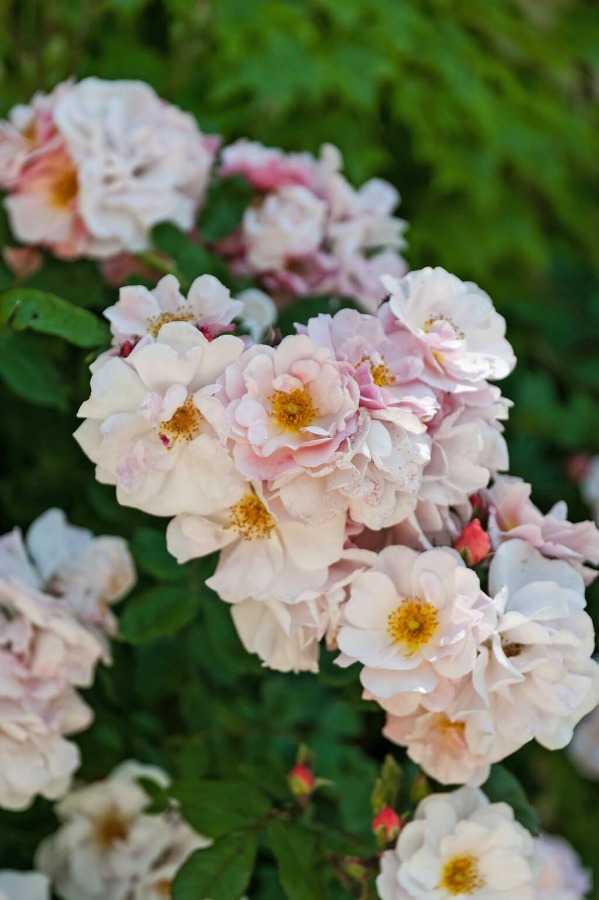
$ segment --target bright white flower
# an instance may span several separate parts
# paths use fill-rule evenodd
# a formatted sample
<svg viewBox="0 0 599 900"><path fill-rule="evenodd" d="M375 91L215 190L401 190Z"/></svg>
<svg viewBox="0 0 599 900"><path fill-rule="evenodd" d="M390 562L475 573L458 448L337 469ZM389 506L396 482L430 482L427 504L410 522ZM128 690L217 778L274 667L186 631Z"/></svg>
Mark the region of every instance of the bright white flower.
<svg viewBox="0 0 599 900"><path fill-rule="evenodd" d="M260 342L275 323L277 316L277 308L273 300L264 292L255 288L249 288L237 294L235 300L243 305L239 314L242 323L249 332L254 342Z"/></svg>
<svg viewBox="0 0 599 900"><path fill-rule="evenodd" d="M538 863L541 867L539 878L537 900L583 900L592 887L591 873L583 868L579 857L572 846L562 837L543 834L535 840L535 851Z"/></svg>
<svg viewBox="0 0 599 900"><path fill-rule="evenodd" d="M584 586L582 578L566 561L545 559L529 542L510 540L500 546L491 564L489 575L489 590L494 596L499 618L496 632L480 650L473 675L472 690L464 692L460 699L460 709L486 719L489 727L495 730L494 751L496 759L504 757L533 738L549 749L563 748L571 740L574 725L596 705L599 699L599 666L591 657L594 646L593 622L584 610Z"/></svg>
<svg viewBox="0 0 599 900"><path fill-rule="evenodd" d="M488 295L471 282L463 282L443 269L428 267L408 274L401 280L383 276L383 282L390 296L389 303L380 310L386 332L391 332L397 328L407 329L422 342L427 368L427 381L445 390L468 389L486 379L494 380L506 377L516 364L511 346L505 339L505 320L496 312Z"/></svg>
<svg viewBox="0 0 599 900"><path fill-rule="evenodd" d="M419 553L406 547L392 546L381 551L372 570L359 575L351 586L350 598L344 608L344 621L337 639L342 654L337 663L346 666L358 660L364 665L360 675L363 685L376 696L389 697L402 691L419 691L424 694L435 690L441 678L456 679L472 671L479 646L490 634L495 623L495 613L490 600L482 591L477 575L466 566L457 552L448 548L439 548Z"/></svg>
<svg viewBox="0 0 599 900"><path fill-rule="evenodd" d="M573 739L568 749L569 755L581 773L589 779L599 781L599 705L576 726Z"/></svg>
<svg viewBox="0 0 599 900"><path fill-rule="evenodd" d="M308 256L316 251L324 238L324 229L327 211L326 205L309 190L299 185L285 185L265 197L259 205L251 206L245 211L243 219L243 232L248 261L253 270L262 272L282 268L289 260Z"/></svg>
<svg viewBox="0 0 599 900"><path fill-rule="evenodd" d="M515 820L513 810L506 803L491 803L480 790L465 787L452 792L427 796L418 806L413 820L403 827L395 848L384 853L381 859L381 873L376 881L379 897L383 900L450 900L456 896L481 900L538 900L536 863L534 855L534 840L527 830Z"/></svg>
<svg viewBox="0 0 599 900"><path fill-rule="evenodd" d="M209 845L210 841L193 831L174 810L159 814L149 814L144 811L151 801L138 783L137 778L150 779L163 789L168 789L169 779L160 769L129 761L116 768L107 779L73 791L54 808L62 824L56 833L43 841L36 853L36 866L49 877L56 893L66 900L148 900L155 895L159 898L158 885L162 888L163 896L170 896L170 886L176 871L195 850Z"/></svg>
<svg viewBox="0 0 599 900"><path fill-rule="evenodd" d="M45 875L37 872L26 872L3 870L0 874L0 900L50 900L50 887L49 882Z"/></svg>
<svg viewBox="0 0 599 900"><path fill-rule="evenodd" d="M597 571L589 568L585 563L599 564L599 529L590 521L573 524L567 520L567 505L562 501L558 503L544 516L530 500L531 486L519 478L504 476L495 479L495 483L483 495L490 508L489 533L495 549L504 541L516 538L528 541L546 557L567 560L582 576L587 586L597 577Z"/></svg>
<svg viewBox="0 0 599 900"><path fill-rule="evenodd" d="M258 484L248 485L246 493L237 503L208 517L185 515L174 517L167 529L168 550L181 562L222 550L215 574L206 583L229 603L263 595L276 596L292 601L304 591L322 589L327 577L328 568L341 558L345 536L345 517L343 513L319 525L308 525L291 517L276 496L266 496Z"/></svg>
<svg viewBox="0 0 599 900"><path fill-rule="evenodd" d="M184 322L170 322L161 327L157 340L148 335L132 351L127 358L110 358L92 374L91 396L80 408L79 415L87 420L75 432L76 439L97 467L96 476L100 482L117 485L117 498L122 505L135 507L156 515L176 515L184 512L207 514L237 502L243 494L243 483L205 414L205 405L210 396L220 390L216 382L223 370L243 352L243 341L231 335L222 335L209 342L194 326Z"/></svg>
<svg viewBox="0 0 599 900"><path fill-rule="evenodd" d="M150 290L143 286L127 286L120 289L118 302L103 313L111 323L114 344L121 348L126 341L132 345L149 333L155 338L164 324L177 321L189 322L195 326L209 339L228 329L233 319L241 314L244 305L239 301L231 299L229 290L212 275L203 275L193 281L186 298L181 292L178 280L172 275L165 275L158 283L154 289Z"/></svg>
<svg viewBox="0 0 599 900"><path fill-rule="evenodd" d="M96 240L94 256L106 257L121 251L138 252L146 248L151 227L160 222L172 222L185 231L192 227L195 213L206 186L213 155L192 116L165 102L147 84L137 81L105 81L95 78L86 78L59 96L53 111L55 123L77 168L79 191L78 206L86 227Z"/></svg>
<svg viewBox="0 0 599 900"><path fill-rule="evenodd" d="M9 580L0 579L0 732L0 805L10 809L26 809L38 793L51 799L61 796L68 788L71 776L80 762L76 746L64 740L64 736L81 730L89 725L92 713L75 691L74 687L87 687L92 683L95 666L103 654L103 646L89 631L77 622L67 602L42 593L15 578ZM2 539L3 554L9 544L16 545L13 533Z"/></svg>

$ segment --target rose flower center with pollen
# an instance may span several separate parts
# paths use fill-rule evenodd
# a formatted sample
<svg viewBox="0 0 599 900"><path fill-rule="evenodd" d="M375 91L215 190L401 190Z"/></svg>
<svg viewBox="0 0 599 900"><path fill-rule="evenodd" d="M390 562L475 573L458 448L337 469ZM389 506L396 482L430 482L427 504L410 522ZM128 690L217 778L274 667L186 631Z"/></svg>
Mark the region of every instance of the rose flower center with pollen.
<svg viewBox="0 0 599 900"><path fill-rule="evenodd" d="M442 877L439 887L444 889L452 896L469 895L484 887L485 883L479 872L477 857L470 855L455 856L446 862L443 869Z"/></svg>
<svg viewBox="0 0 599 900"><path fill-rule="evenodd" d="M111 848L116 841L122 841L127 839L129 833L130 823L129 819L116 809L108 809L96 822L94 826L94 832L95 840L102 849L107 850Z"/></svg>
<svg viewBox="0 0 599 900"><path fill-rule="evenodd" d="M232 529L241 535L244 540L267 539L277 522L269 512L259 497L253 494L248 494L230 509L230 524L225 528Z"/></svg>
<svg viewBox="0 0 599 900"><path fill-rule="evenodd" d="M166 448L170 450L179 439L189 443L200 435L203 418L201 412L197 409L192 396L189 396L183 404L177 408L172 417L167 421L160 424L159 437Z"/></svg>
<svg viewBox="0 0 599 900"><path fill-rule="evenodd" d="M307 391L300 388L297 388L289 392L277 391L267 398L270 408L270 414L280 426L289 430L298 431L310 425L318 413L311 396Z"/></svg>
<svg viewBox="0 0 599 900"><path fill-rule="evenodd" d="M165 312L157 316L151 318L147 320L148 333L157 338L159 332L163 325L175 322L191 322L197 317L192 311L184 309L186 307L180 307L174 312Z"/></svg>
<svg viewBox="0 0 599 900"><path fill-rule="evenodd" d="M393 638L394 642L404 644L411 655L430 641L438 627L438 617L436 608L430 602L417 598L412 599L403 599L397 608L388 615L387 632Z"/></svg>
<svg viewBox="0 0 599 900"><path fill-rule="evenodd" d="M368 362L372 379L375 385L382 387L387 387L393 384L395 380L384 360L377 364L376 364L367 356L363 356L355 367L357 368L362 362Z"/></svg>
<svg viewBox="0 0 599 900"><path fill-rule="evenodd" d="M72 200L77 196L78 190L78 180L77 171L74 165L71 165L58 171L52 181L50 189L53 205L63 208L68 207Z"/></svg>
<svg viewBox="0 0 599 900"><path fill-rule="evenodd" d="M445 322L453 329L456 340L464 340L465 336L464 332L460 330L450 318L440 314L430 315L425 322L423 326L424 333L429 333L436 322Z"/></svg>

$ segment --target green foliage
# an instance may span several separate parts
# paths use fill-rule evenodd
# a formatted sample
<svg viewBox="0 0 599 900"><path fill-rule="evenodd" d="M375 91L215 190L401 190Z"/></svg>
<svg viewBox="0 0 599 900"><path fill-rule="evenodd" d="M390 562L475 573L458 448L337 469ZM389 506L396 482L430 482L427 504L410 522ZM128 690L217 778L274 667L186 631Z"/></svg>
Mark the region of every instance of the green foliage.
<svg viewBox="0 0 599 900"><path fill-rule="evenodd" d="M187 588L171 585L165 585L151 588L135 595L128 603L125 611L120 620L120 633L123 638L133 644L174 633L193 620L197 614L198 598Z"/></svg>
<svg viewBox="0 0 599 900"><path fill-rule="evenodd" d="M255 826L267 815L270 809L270 801L258 787L243 781L226 781L190 780L178 781L170 792L181 804L182 813L189 823L200 833L216 838L231 832Z"/></svg>
<svg viewBox="0 0 599 900"><path fill-rule="evenodd" d="M233 175L215 181L209 189L205 204L202 208L198 222L198 227L203 239L209 242L215 242L229 235L241 222L242 217L253 196L253 189L247 180L239 175Z"/></svg>
<svg viewBox="0 0 599 900"><path fill-rule="evenodd" d="M326 877L323 857L319 850L316 836L307 829L300 825L284 823L277 819L268 824L268 841L277 862L280 883L286 897L290 900L326 900L330 895L326 886Z"/></svg>
<svg viewBox="0 0 599 900"><path fill-rule="evenodd" d="M231 834L218 840L210 848L194 853L180 871L173 887L173 900L198 900L201 896L213 900L238 900L245 891L250 879L254 864L257 848L257 836L252 832L241 832Z"/></svg>
<svg viewBox="0 0 599 900"><path fill-rule="evenodd" d="M88 311L81 309L53 294L37 290L16 288L0 295L0 327L7 326L16 331L31 330L59 337L79 347L97 347L104 343L108 343L108 327L106 323Z"/></svg>
<svg viewBox="0 0 599 900"><path fill-rule="evenodd" d="M513 808L516 819L534 835L538 835L541 829L539 815L527 798L522 786L516 777L502 765L494 765L491 770L491 774L482 788L492 803L502 801L507 803Z"/></svg>

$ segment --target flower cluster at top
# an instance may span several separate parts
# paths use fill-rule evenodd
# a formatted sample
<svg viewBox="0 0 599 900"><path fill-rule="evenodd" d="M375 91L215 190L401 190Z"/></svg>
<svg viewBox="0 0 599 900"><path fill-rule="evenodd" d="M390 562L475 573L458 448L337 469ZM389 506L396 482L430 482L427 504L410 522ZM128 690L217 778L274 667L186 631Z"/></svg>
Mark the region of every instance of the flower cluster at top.
<svg viewBox="0 0 599 900"><path fill-rule="evenodd" d="M5 204L14 237L25 247L4 248L5 259L19 275L26 275L40 263L39 247L67 260L82 257L102 260L105 277L112 281L131 269L131 256L149 249L152 228L160 223L171 222L199 242L204 239L196 221L210 186L232 176L244 177L251 197L239 225L224 239L211 242L211 249L228 262L234 275L249 276L272 292L279 302L311 292L355 297L373 312L378 302L381 274L403 275L407 269L402 257L404 222L392 215L400 199L394 187L380 179L372 179L356 191L341 172L342 160L339 151L331 145L324 146L318 158L308 153L287 153L242 139L219 152L220 137L203 135L192 117L160 99L148 85L135 81L110 81L89 78L61 83L50 94L37 94L29 105L18 105L0 125L0 188L6 192Z"/></svg>
<svg viewBox="0 0 599 900"><path fill-rule="evenodd" d="M25 543L18 528L0 538L0 712L0 806L14 810L27 808L38 794L51 799L64 795L80 762L79 749L64 737L84 729L92 722L93 714L76 689L91 686L98 661L111 662L107 637L114 635L116 623L109 607L130 589L135 579L133 564L124 541L117 537L93 537L89 531L68 525L62 512L53 508L41 516L30 526Z"/></svg>
<svg viewBox="0 0 599 900"><path fill-rule="evenodd" d="M231 333L239 308L213 276L198 277L186 298L171 275L154 288L124 287L116 304L105 312L112 326L113 347L94 362L90 398L82 404L76 439L95 464L98 481L116 486L119 503L169 518L166 543L179 562L222 551L208 585L229 603L242 643L273 669L317 671L321 641L340 651L339 666L358 664L365 695L387 711L386 737L408 748L408 754L439 782L483 784L491 766L534 738L549 749L566 746L576 724L599 700L599 666L592 659L594 631L585 609L584 589L596 573L586 563L599 563L599 533L592 523L571 524L561 503L545 516L530 501L530 486L506 475L508 456L501 425L510 404L491 381L508 376L515 362L502 319L483 290L440 269L427 268L399 278L383 275L376 315L348 309L311 318L294 333L267 345Z"/></svg>

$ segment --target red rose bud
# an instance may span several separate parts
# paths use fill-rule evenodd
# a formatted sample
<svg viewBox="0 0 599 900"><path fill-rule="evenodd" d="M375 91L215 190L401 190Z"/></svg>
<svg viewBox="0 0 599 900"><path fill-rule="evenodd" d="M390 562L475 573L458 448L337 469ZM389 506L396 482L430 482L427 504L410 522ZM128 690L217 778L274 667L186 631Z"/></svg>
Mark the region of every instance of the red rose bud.
<svg viewBox="0 0 599 900"><path fill-rule="evenodd" d="M566 471L568 476L572 481L577 482L581 481L587 474L593 458L588 454L578 454L568 458L566 465Z"/></svg>
<svg viewBox="0 0 599 900"><path fill-rule="evenodd" d="M487 533L483 529L479 519L474 519L466 525L462 532L455 542L454 547L463 557L467 565L474 566L481 562L488 554L491 549L491 543Z"/></svg>
<svg viewBox="0 0 599 900"><path fill-rule="evenodd" d="M288 774L288 782L289 788L292 794L297 797L305 797L310 795L313 791L315 787L315 782L314 775L311 769L304 765L300 764L296 764Z"/></svg>
<svg viewBox="0 0 599 900"><path fill-rule="evenodd" d="M372 831L381 845L385 845L394 841L397 837L401 829L401 820L395 811L386 805L375 817L372 822Z"/></svg>
<svg viewBox="0 0 599 900"><path fill-rule="evenodd" d="M477 518L486 522L487 520L489 510L488 509L487 503L483 497L478 493L475 493L469 496L469 500L472 508L472 512L471 514L473 518Z"/></svg>

